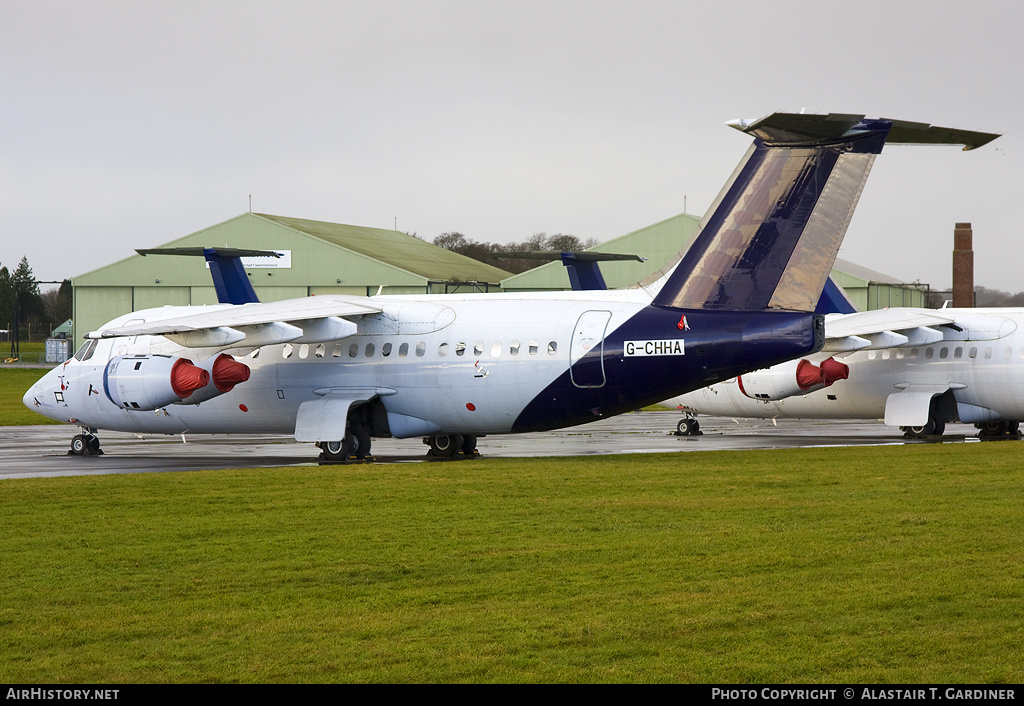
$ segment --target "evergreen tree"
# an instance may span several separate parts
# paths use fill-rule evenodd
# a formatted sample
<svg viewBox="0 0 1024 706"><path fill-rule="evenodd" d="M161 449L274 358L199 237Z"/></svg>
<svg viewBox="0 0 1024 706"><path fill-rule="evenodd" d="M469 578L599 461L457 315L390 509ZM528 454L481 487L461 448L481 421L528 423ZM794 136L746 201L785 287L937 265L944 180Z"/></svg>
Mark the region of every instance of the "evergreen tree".
<svg viewBox="0 0 1024 706"><path fill-rule="evenodd" d="M13 288L17 298L18 318L22 329L26 329L30 323L38 327L45 314L38 284L35 280L34 275L26 257L23 257L12 276Z"/></svg>
<svg viewBox="0 0 1024 706"><path fill-rule="evenodd" d="M0 329L9 329L13 324L13 307L14 293L13 280L7 267L0 265Z"/></svg>

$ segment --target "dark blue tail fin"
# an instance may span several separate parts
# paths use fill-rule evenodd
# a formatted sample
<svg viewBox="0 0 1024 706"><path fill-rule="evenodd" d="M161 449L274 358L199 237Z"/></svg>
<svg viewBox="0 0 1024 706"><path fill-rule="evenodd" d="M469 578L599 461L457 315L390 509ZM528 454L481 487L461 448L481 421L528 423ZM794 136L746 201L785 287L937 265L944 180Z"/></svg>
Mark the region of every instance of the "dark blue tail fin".
<svg viewBox="0 0 1024 706"><path fill-rule="evenodd" d="M856 309L841 287L830 276L827 279L817 306L814 313L821 314L839 313L843 314L858 313Z"/></svg>
<svg viewBox="0 0 1024 706"><path fill-rule="evenodd" d="M700 233L673 270L665 270L639 285L656 291L654 305L690 309L750 311L773 309L814 311L876 155L880 153L892 129L899 142L963 144L969 149L995 139L996 135L931 127L925 124L866 118L861 115L814 115L777 113L757 121L734 121L728 125L754 136L756 140L705 218Z"/></svg>
<svg viewBox="0 0 1024 706"><path fill-rule="evenodd" d="M241 257L281 257L278 253L272 251L248 250L229 248L214 248L183 247L179 248L164 248L136 250L142 256L153 254L203 256L209 265L219 303L241 304L259 302L258 298L245 271L241 261Z"/></svg>

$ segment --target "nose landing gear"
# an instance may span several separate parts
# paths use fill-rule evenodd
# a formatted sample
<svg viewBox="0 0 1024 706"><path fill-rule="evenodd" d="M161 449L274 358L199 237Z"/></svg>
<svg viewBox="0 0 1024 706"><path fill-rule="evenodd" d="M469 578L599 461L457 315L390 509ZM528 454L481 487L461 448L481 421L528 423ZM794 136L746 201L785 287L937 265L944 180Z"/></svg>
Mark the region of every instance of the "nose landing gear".
<svg viewBox="0 0 1024 706"><path fill-rule="evenodd" d="M87 456L98 455L102 455L103 451L100 448L100 441L98 437L91 433L87 433L79 434L73 437L68 455Z"/></svg>

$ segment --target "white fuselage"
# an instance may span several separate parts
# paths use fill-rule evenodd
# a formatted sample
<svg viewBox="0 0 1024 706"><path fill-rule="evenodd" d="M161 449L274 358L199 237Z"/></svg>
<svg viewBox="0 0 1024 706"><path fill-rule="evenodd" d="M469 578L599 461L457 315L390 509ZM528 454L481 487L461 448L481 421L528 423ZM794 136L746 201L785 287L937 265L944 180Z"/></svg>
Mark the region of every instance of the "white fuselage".
<svg viewBox="0 0 1024 706"><path fill-rule="evenodd" d="M103 374L109 360L116 356L153 354L190 357L210 355L173 344L161 335L98 339L88 360L73 359L47 374L26 393L24 402L46 416L92 428L136 432L293 433L299 405L331 391L376 389L389 413L429 421L430 428L506 434L525 405L595 344L650 302L642 289L591 293L584 300L541 294L515 297L500 295L430 297L429 303L415 297L375 297L384 312L360 319L356 334L340 340L314 344L291 343L259 347L234 357L250 368L251 377L230 392L198 404L170 404L148 412L119 408L103 392ZM184 314L180 306L131 313L109 323L105 328ZM576 324L584 312L607 312L607 324L598 332L577 331ZM427 432L416 427L409 436Z"/></svg>

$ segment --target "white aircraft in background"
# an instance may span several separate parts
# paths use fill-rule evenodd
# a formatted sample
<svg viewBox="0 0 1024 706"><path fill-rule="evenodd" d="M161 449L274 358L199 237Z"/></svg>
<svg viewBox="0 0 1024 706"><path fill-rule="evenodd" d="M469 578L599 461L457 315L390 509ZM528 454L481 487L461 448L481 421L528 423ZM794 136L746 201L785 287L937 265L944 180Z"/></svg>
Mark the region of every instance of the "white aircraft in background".
<svg viewBox="0 0 1024 706"><path fill-rule="evenodd" d="M99 429L146 433L288 433L319 446L323 461L335 462L367 457L371 437L425 437L435 455L474 453L478 436L555 429L611 416L753 370L816 352L823 343L822 317L813 312L873 161L886 141L963 144L969 150L995 139L994 135L853 115L776 114L763 119L728 123L756 139L705 218L693 244L653 277L625 290L552 293L354 297L333 295L259 304L239 260L253 251L189 250L178 254L203 254L211 266L221 306L167 307L129 313L92 332L72 360L48 373L24 395L24 403L41 414L82 428L72 441L72 453L97 453Z"/></svg>
<svg viewBox="0 0 1024 706"><path fill-rule="evenodd" d="M974 423L985 437L1015 434L1024 415L1024 309L995 308L943 309L892 308L868 312L826 315L826 340L822 352L724 381L664 402L694 413L742 418L881 419L914 438L943 434L946 422ZM682 433L699 432L699 423L691 416L678 425Z"/></svg>

